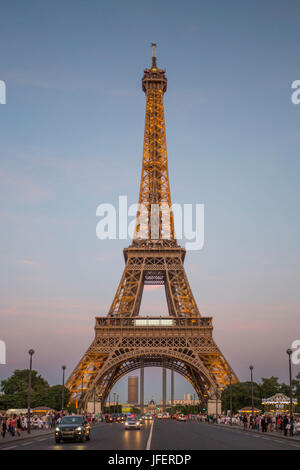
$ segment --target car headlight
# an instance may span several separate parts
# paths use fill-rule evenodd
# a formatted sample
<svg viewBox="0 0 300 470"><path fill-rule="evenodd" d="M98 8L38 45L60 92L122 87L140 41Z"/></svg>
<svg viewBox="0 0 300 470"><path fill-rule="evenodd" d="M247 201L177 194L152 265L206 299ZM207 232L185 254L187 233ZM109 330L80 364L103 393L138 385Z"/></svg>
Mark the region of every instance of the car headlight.
<svg viewBox="0 0 300 470"><path fill-rule="evenodd" d="M58 432L60 432L60 428L58 427L56 427L55 431Z"/></svg>
<svg viewBox="0 0 300 470"><path fill-rule="evenodd" d="M78 427L77 426L76 431L81 431L84 429L82 427Z"/></svg>
<svg viewBox="0 0 300 470"><path fill-rule="evenodd" d="M125 425L128 425L128 422L126 420Z"/></svg>

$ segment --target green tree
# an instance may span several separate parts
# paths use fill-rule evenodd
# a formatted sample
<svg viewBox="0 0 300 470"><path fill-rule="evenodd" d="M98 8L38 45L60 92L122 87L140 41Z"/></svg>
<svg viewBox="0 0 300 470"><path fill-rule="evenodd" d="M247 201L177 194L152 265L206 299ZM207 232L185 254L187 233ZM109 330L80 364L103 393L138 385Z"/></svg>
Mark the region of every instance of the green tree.
<svg viewBox="0 0 300 470"><path fill-rule="evenodd" d="M300 411L300 372L299 372L292 382L293 386L294 397L297 399L298 403L295 408L295 411L299 413Z"/></svg>
<svg viewBox="0 0 300 470"><path fill-rule="evenodd" d="M12 376L7 379L2 381L1 385L1 389L4 394L10 395L14 395L28 390L29 368L24 370L15 370ZM46 387L50 387L49 386L48 382L41 377L36 370L32 370L31 377L31 386L33 391L39 392L43 391Z"/></svg>
<svg viewBox="0 0 300 470"><path fill-rule="evenodd" d="M17 370L8 378L1 383L1 389L4 395L0 395L0 409L19 408L27 408L29 369ZM37 371L33 370L31 378L31 407L34 408L40 406L47 406L56 410L61 410L62 385L58 385L50 386L46 380L39 375ZM70 396L69 389L65 388L64 396L65 398L65 403L64 407L67 408Z"/></svg>
<svg viewBox="0 0 300 470"><path fill-rule="evenodd" d="M277 393L281 393L281 387L282 387L278 380L278 377L271 376L270 378L263 378L262 377L260 386L261 390L261 397L264 398L268 398L276 394Z"/></svg>
<svg viewBox="0 0 300 470"><path fill-rule="evenodd" d="M240 382L238 383L232 384L232 402L233 412L236 413L240 409L246 406L251 406L252 401L251 396L251 382ZM223 390L221 401L222 401L222 410L226 411L230 409L230 385ZM261 393L260 386L254 382L253 385L254 407L261 409Z"/></svg>
<svg viewBox="0 0 300 470"><path fill-rule="evenodd" d="M62 385L56 385L49 387L48 392L47 401L46 399L47 405L45 405L56 410L61 410L62 396ZM64 409L66 409L70 398L70 393L69 391L65 386L64 391Z"/></svg>
<svg viewBox="0 0 300 470"><path fill-rule="evenodd" d="M28 385L29 375L29 369L23 370L16 370L11 377L1 382L1 389L4 394L2 398L6 404L6 409L11 407L20 408L27 408ZM31 403L32 407L39 406L46 403L48 395L49 386L48 382L39 375L37 371L33 370L31 376Z"/></svg>

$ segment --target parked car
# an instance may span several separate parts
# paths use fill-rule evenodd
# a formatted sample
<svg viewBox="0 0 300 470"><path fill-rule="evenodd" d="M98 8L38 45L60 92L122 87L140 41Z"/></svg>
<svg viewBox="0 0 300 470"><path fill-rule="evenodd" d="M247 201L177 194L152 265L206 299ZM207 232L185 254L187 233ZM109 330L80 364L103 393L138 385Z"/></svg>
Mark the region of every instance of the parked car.
<svg viewBox="0 0 300 470"><path fill-rule="evenodd" d="M78 440L82 442L86 439L86 440L90 440L90 426L85 416L75 415L77 416L64 416L60 422L55 429L55 439L56 443L60 443L60 441L69 440Z"/></svg>

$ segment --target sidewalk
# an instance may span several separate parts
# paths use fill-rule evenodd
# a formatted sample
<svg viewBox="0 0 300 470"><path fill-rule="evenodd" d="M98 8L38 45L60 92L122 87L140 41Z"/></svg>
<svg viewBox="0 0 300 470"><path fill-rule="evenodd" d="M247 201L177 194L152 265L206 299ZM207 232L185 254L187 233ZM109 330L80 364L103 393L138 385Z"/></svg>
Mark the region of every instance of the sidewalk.
<svg viewBox="0 0 300 470"><path fill-rule="evenodd" d="M211 423L215 426L221 426L226 428L239 430L242 432L252 433L260 435L263 437L273 437L276 439L288 440L296 442L300 442L300 436L299 434L295 436L291 437L292 436L285 436L277 431L273 431L264 433L263 432L251 429L244 430L243 427L235 424L232 425L228 424L219 423L219 424L215 423Z"/></svg>
<svg viewBox="0 0 300 470"><path fill-rule="evenodd" d="M2 438L2 435L0 435L0 450L2 449L1 448L8 444L9 445L13 443L17 443L21 441L21 442L40 437L44 437L53 436L54 439L55 427L54 427L50 429L36 430L37 429L31 430L30 434L27 433L27 431L21 431L21 435L19 438L16 433L14 438L11 434L7 432L5 438ZM91 427L97 426L98 425L102 423L91 423Z"/></svg>
<svg viewBox="0 0 300 470"><path fill-rule="evenodd" d="M0 450L2 446L6 444L10 444L14 442L18 442L30 439L34 439L36 437L50 436L53 435L54 437L55 428L51 428L53 429L34 430L33 429L29 435L26 430L22 431L21 430L21 434L20 438L16 433L15 436L16 437L12 437L11 433L7 432L5 438L2 438L2 434L0 437Z"/></svg>

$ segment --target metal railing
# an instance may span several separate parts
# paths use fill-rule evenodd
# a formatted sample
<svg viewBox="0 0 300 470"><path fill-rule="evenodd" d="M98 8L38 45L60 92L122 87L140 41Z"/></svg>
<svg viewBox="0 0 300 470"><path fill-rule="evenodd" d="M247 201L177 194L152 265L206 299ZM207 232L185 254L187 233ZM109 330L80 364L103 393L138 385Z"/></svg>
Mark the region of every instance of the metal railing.
<svg viewBox="0 0 300 470"><path fill-rule="evenodd" d="M169 317L171 316L149 317L151 316L144 317L114 316L106 316L104 317L96 317L96 327L122 327L151 328L155 327L159 328L164 327L183 327L212 328L212 317Z"/></svg>

